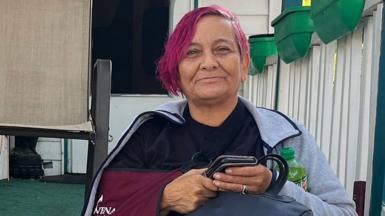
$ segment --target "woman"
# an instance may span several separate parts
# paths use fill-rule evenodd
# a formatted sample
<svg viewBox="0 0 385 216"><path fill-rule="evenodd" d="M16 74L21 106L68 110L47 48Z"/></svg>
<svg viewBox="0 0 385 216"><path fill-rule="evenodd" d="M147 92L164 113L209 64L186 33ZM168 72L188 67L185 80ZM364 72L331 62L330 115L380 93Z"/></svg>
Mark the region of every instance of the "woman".
<svg viewBox="0 0 385 216"><path fill-rule="evenodd" d="M137 117L121 138L117 146L111 153L94 179L90 196L84 208L84 215L183 215L189 213L216 196L218 191L229 191L256 194L266 191L272 180L273 173L264 166L236 167L226 169L225 172L215 174L212 180L201 175L210 161L223 154L250 155L258 157L268 153L277 152L283 147L289 146L295 148L298 160L305 164L311 186L311 194L290 181L286 183L281 194L293 197L299 202L312 209L315 215L355 215L354 205L347 195L311 136L304 128L278 112L254 107L251 103L237 95L240 86L246 79L249 66L249 50L247 40L236 17L229 11L219 6L211 6L197 9L186 14L181 20L167 42L164 54L158 64L159 77L166 89L173 95L183 94L188 100L166 104L153 111L144 113Z"/></svg>

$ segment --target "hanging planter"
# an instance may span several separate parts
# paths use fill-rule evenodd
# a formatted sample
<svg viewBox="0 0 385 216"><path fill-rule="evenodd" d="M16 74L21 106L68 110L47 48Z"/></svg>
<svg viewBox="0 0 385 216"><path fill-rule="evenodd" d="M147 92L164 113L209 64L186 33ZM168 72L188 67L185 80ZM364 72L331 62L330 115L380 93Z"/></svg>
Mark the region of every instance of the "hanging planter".
<svg viewBox="0 0 385 216"><path fill-rule="evenodd" d="M274 34L264 34L260 35L254 35L249 37L250 51L250 55L252 63L252 69L251 69L249 74L254 75L258 73L262 73L264 70L266 62L266 58L269 56L275 55L277 54L277 50L276 46L274 42Z"/></svg>
<svg viewBox="0 0 385 216"><path fill-rule="evenodd" d="M324 43L328 43L343 36L345 34L354 30L359 21L361 17L365 2L364 0L313 0L311 7L311 16L314 22L315 30L321 39Z"/></svg>
<svg viewBox="0 0 385 216"><path fill-rule="evenodd" d="M279 55L284 62L287 63L293 62L293 61L306 55L311 43L311 37L314 30L313 22L310 17L310 7L293 7L286 10L272 22L272 26L274 27L275 31L275 40L277 47Z"/></svg>

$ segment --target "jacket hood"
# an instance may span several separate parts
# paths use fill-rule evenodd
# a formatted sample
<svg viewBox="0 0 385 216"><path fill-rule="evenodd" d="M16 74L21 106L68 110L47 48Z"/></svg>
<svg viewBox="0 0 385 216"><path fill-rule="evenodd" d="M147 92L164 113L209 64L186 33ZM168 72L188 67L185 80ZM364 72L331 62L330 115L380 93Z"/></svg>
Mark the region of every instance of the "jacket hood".
<svg viewBox="0 0 385 216"><path fill-rule="evenodd" d="M285 140L292 137L299 136L301 132L293 121L283 114L277 111L263 108L256 107L243 97L239 97L239 100L244 103L249 111L252 115L259 129L262 139L269 149L274 148L276 145ZM187 106L187 102L188 101L184 100L166 103L156 108L155 112L160 112L167 115L170 120L174 121L179 124L183 124L185 120L182 115L184 110Z"/></svg>

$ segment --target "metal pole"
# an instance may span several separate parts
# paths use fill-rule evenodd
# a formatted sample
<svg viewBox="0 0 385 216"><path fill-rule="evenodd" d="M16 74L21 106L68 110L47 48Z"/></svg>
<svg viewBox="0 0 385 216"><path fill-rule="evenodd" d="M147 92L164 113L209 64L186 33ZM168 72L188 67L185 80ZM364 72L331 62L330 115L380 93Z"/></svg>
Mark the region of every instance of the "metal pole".
<svg viewBox="0 0 385 216"><path fill-rule="evenodd" d="M380 216L381 214L382 203L384 202L384 191L385 187L384 183L385 169L385 43L384 45L385 39L385 20L383 15L382 20L381 45L378 85L377 106L376 121L374 142L373 157L373 175L371 191L371 195L370 216ZM385 14L385 6L383 9L383 14Z"/></svg>
<svg viewBox="0 0 385 216"><path fill-rule="evenodd" d="M94 139L89 140L88 149L87 170L86 193L86 197L88 197L88 193L90 188L92 179L95 174L100 166L107 156L108 150L109 117L110 109L111 76L111 70L112 68L110 60L102 60L98 59L95 64L95 68L92 75L91 90L92 91L91 114L94 125L95 134Z"/></svg>

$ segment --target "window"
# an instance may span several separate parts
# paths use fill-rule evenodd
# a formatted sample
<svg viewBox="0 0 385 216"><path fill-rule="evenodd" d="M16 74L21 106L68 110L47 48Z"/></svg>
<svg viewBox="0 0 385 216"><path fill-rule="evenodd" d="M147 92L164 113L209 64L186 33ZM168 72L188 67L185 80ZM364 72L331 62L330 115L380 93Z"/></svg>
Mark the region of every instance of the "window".
<svg viewBox="0 0 385 216"><path fill-rule="evenodd" d="M117 94L166 94L156 76L156 62L163 52L164 44L168 34L169 24L169 0L137 0L133 1L119 0L94 0L93 9L92 48L92 59L94 63L97 58L112 59L112 93Z"/></svg>

